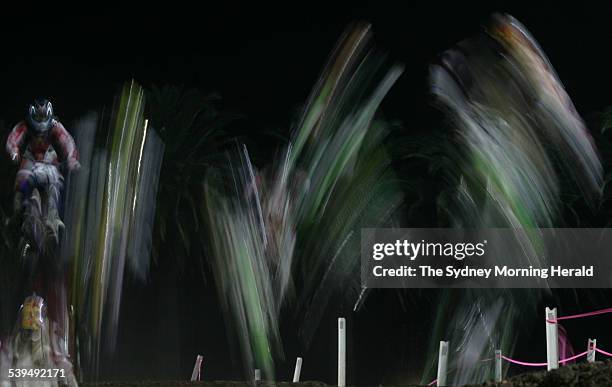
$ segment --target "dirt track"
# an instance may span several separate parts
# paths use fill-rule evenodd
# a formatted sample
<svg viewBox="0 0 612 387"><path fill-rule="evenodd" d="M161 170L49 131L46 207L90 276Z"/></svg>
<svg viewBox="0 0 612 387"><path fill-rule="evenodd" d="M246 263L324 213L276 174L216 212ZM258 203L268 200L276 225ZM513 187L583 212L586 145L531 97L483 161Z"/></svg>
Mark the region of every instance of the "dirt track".
<svg viewBox="0 0 612 387"><path fill-rule="evenodd" d="M474 387L478 386L485 387L501 386L506 387L565 387L569 386L576 387L601 387L612 386L612 361L605 362L581 363L561 367L557 370L549 372L545 371L521 374L500 383L488 383L469 386ZM235 381L204 381L200 382L178 381L157 381L153 382L139 381L137 382L115 382L91 383L83 383L80 387L255 387L251 383ZM256 387L331 387L324 382L307 382L294 383L284 382L274 383L259 382Z"/></svg>
<svg viewBox="0 0 612 387"><path fill-rule="evenodd" d="M499 384L495 383L489 383L473 386L485 386L490 387L494 386L513 387L563 387L568 386L591 387L601 387L612 386L612 361L604 361L606 362L585 363L583 362L567 366L563 366L556 370L549 372L544 371L521 374Z"/></svg>
<svg viewBox="0 0 612 387"><path fill-rule="evenodd" d="M84 383L79 386L82 387L254 387L254 384L241 381L204 381L200 382L180 381L163 381L147 382L143 381L141 382L106 382L91 384L93 383ZM276 383L258 382L256 387L330 387L326 383L311 381L297 383L281 382Z"/></svg>
<svg viewBox="0 0 612 387"><path fill-rule="evenodd" d="M240 381L204 381L200 382L180 381L163 381L147 382L144 381L140 382L112 382L90 383L84 383L79 386L82 387L254 387L254 384ZM285 382L272 383L266 382L258 382L256 387L333 387L325 383L313 381L306 381L297 383ZM403 387L418 387L414 385L404 385ZM391 386L394 387L401 387L399 386Z"/></svg>

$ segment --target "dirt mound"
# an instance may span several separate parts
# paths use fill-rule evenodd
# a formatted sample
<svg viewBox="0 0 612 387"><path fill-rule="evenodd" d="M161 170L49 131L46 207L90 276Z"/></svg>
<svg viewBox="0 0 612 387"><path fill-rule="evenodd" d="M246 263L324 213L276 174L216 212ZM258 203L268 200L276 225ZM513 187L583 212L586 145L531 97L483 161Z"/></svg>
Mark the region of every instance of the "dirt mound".
<svg viewBox="0 0 612 387"><path fill-rule="evenodd" d="M254 387L254 383L250 383L242 381L202 381L198 382L184 381L140 381L126 382L119 381L115 382L82 383L79 387ZM257 383L257 387L330 387L326 384L321 382L311 381L307 381L298 383L280 382L275 383L259 382Z"/></svg>
<svg viewBox="0 0 612 387"><path fill-rule="evenodd" d="M560 367L559 369L548 372L544 371L521 374L513 377L500 383L486 383L477 386L485 386L524 387L563 387L568 386L577 387L599 387L612 386L612 361L604 361L606 362L580 363Z"/></svg>
<svg viewBox="0 0 612 387"><path fill-rule="evenodd" d="M491 387L495 386L512 387L601 387L612 386L612 361L590 363L579 363L561 367L556 370L549 372L544 371L527 373L515 376L500 383L491 382L477 385L465 386L469 387ZM115 382L83 383L80 387L254 387L254 384L242 381L204 381L200 382L180 381L136 381L132 382ZM257 383L257 387L333 387L321 382L308 381L297 383L283 382L273 383L261 382Z"/></svg>
<svg viewBox="0 0 612 387"><path fill-rule="evenodd" d="M239 381L203 381L199 382L183 381L135 381L133 382L110 382L88 383L82 383L79 387L255 387L254 383ZM258 382L256 387L335 387L326 383L315 381L305 381L300 383L282 382L273 383L269 382ZM418 387L414 385L405 385L400 387ZM399 387L401 386L388 386L391 387Z"/></svg>

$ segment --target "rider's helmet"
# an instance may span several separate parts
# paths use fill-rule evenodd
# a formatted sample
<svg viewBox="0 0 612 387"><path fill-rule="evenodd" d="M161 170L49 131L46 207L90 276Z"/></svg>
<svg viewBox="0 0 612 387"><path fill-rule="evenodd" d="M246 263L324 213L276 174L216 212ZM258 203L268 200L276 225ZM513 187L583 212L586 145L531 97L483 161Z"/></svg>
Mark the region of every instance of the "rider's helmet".
<svg viewBox="0 0 612 387"><path fill-rule="evenodd" d="M27 119L28 126L34 133L40 135L45 134L53 127L53 111L51 102L46 99L36 99L33 104L31 104L28 110Z"/></svg>
<svg viewBox="0 0 612 387"><path fill-rule="evenodd" d="M46 312L46 305L44 299L35 293L25 299L21 307L21 328L25 330L31 330L36 331L44 325L44 320Z"/></svg>

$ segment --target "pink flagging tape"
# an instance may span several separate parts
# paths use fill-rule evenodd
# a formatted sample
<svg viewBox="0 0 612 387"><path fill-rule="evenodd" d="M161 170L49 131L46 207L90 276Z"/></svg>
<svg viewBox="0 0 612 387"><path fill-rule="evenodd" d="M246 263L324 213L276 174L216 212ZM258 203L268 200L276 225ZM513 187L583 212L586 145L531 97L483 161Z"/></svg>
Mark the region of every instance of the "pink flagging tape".
<svg viewBox="0 0 612 387"><path fill-rule="evenodd" d="M612 313L612 308L606 308L599 310L573 315L557 317L556 321L555 320L548 320L546 321L550 323L554 323L557 321L573 319L587 317L603 314Z"/></svg>
<svg viewBox="0 0 612 387"><path fill-rule="evenodd" d="M428 384L428 386L432 386L432 385L436 384L437 380L438 379L434 379L433 381Z"/></svg>
<svg viewBox="0 0 612 387"><path fill-rule="evenodd" d="M586 355L588 352L589 351L585 351L581 353L565 359L559 360L559 363L563 363L571 361Z"/></svg>
<svg viewBox="0 0 612 387"><path fill-rule="evenodd" d="M606 355L610 357L612 357L612 353L607 352L601 349L596 347L597 348L594 348L596 351L602 354Z"/></svg>
<svg viewBox="0 0 612 387"><path fill-rule="evenodd" d="M511 363L512 363L525 366L536 367L542 367L547 366L548 362L539 363L525 362L516 360L502 355L502 359L503 359ZM581 353L564 359L559 360L559 363L563 363L571 361L586 355L588 351L585 351ZM608 355L612 357L612 354Z"/></svg>
<svg viewBox="0 0 612 387"><path fill-rule="evenodd" d="M512 359L502 355L502 359L503 359L511 363L512 363L525 366L538 367L547 366L547 364L546 362L542 363L537 363L525 362Z"/></svg>

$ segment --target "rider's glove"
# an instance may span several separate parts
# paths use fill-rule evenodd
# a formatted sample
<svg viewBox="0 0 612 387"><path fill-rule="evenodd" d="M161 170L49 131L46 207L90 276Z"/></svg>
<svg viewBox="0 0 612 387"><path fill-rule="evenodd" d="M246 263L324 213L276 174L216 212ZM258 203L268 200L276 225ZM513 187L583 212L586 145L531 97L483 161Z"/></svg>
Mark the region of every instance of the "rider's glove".
<svg viewBox="0 0 612 387"><path fill-rule="evenodd" d="M81 166L78 160L74 159L69 159L68 162L68 166L69 170L74 171L78 171L81 167Z"/></svg>

